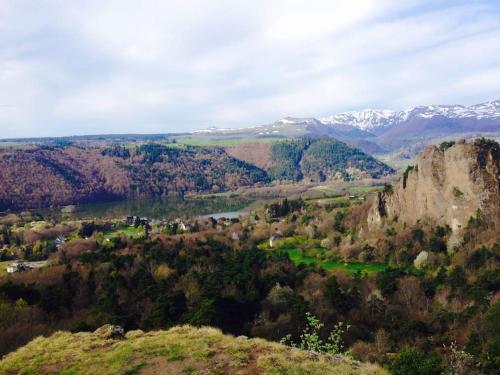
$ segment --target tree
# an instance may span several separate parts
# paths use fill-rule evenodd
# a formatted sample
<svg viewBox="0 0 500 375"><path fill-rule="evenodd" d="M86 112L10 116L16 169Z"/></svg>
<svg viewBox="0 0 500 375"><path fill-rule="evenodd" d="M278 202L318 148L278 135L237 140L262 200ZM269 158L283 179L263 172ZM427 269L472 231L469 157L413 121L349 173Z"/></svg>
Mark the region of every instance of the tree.
<svg viewBox="0 0 500 375"><path fill-rule="evenodd" d="M346 216L347 212L345 211L338 211L335 216L334 224L333 226L335 230L341 233L343 233L345 232L345 228L343 225L343 221Z"/></svg>
<svg viewBox="0 0 500 375"><path fill-rule="evenodd" d="M345 312L348 310L348 306L346 302L346 298L345 294L337 280L336 276L332 276L328 278L325 284L325 294L328 299L332 305L337 311L341 312Z"/></svg>
<svg viewBox="0 0 500 375"><path fill-rule="evenodd" d="M408 347L400 350L390 368L391 374L396 375L441 375L443 370L442 362L439 356L435 352L425 353L413 348L408 348Z"/></svg>
<svg viewBox="0 0 500 375"><path fill-rule="evenodd" d="M78 233L79 236L84 238L92 236L92 235L96 229L96 226L94 222L82 222L81 227Z"/></svg>
<svg viewBox="0 0 500 375"><path fill-rule="evenodd" d="M393 293L397 290L397 282L398 278L402 276L403 272L400 269L388 267L387 269L377 274L376 282L377 286L381 291L383 295L387 296Z"/></svg>

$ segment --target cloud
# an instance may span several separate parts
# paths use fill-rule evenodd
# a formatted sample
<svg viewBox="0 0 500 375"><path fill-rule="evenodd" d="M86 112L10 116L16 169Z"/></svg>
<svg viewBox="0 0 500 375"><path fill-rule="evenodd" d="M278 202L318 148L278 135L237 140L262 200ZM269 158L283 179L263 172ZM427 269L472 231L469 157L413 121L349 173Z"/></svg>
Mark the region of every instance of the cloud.
<svg viewBox="0 0 500 375"><path fill-rule="evenodd" d="M200 129L209 126L247 126L274 121L283 116L322 116L341 111L368 107L401 108L422 104L458 103L469 104L499 98L500 44L500 6L494 1L406 1L388 0L270 1L238 2L225 0L143 1L139 3L129 0L111 1L7 0L0 3L0 137L34 136L121 132L170 132Z"/></svg>

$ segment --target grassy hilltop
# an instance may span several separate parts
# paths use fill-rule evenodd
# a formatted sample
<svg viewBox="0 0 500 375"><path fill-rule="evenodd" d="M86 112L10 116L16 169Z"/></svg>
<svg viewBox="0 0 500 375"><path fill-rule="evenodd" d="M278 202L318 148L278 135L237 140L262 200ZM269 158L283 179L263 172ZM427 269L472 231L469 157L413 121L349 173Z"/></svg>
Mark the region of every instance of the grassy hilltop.
<svg viewBox="0 0 500 375"><path fill-rule="evenodd" d="M78 333L58 332L47 338L40 337L14 352L6 356L0 364L0 374L107 374L282 374L333 374L337 375L358 374L386 375L386 371L375 365L360 363L341 356L322 355L292 348L260 339L239 339L223 334L215 328L196 328L189 326L179 326L166 331L156 331L145 333L141 331L130 331L122 338L114 339L93 333Z"/></svg>

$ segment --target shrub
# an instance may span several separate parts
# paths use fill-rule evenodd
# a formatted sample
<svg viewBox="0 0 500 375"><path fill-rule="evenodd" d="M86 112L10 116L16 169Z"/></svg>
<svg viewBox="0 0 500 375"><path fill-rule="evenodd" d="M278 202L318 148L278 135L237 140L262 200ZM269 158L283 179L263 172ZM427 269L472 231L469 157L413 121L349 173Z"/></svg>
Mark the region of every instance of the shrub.
<svg viewBox="0 0 500 375"><path fill-rule="evenodd" d="M392 184L388 183L385 183L384 185L383 192L387 194L392 194L393 192L393 188Z"/></svg>
<svg viewBox="0 0 500 375"><path fill-rule="evenodd" d="M443 370L442 362L439 356L435 352L425 353L413 348L403 348L398 353L390 368L391 374L396 375L441 375Z"/></svg>
<svg viewBox="0 0 500 375"><path fill-rule="evenodd" d="M445 253L447 252L447 245L445 241L440 238L436 236L432 236L430 239L429 243L429 247L432 252Z"/></svg>
<svg viewBox="0 0 500 375"><path fill-rule="evenodd" d="M291 339L291 335L285 336L281 341L281 343L289 345L293 347L297 347L303 350L307 350L322 353L340 354L344 352L343 334L351 327L343 322L338 322L334 327L326 341L323 341L319 336L320 330L324 327L324 323L320 322L316 317L309 312L306 312L306 318L307 322L306 327L300 336L300 342L297 346Z"/></svg>
<svg viewBox="0 0 500 375"><path fill-rule="evenodd" d="M457 198L459 198L463 196L464 195L463 192L456 187L454 187L453 190L453 195Z"/></svg>
<svg viewBox="0 0 500 375"><path fill-rule="evenodd" d="M444 141L446 142L442 142L439 146L439 149L442 151L444 151L453 146L456 143L453 141Z"/></svg>

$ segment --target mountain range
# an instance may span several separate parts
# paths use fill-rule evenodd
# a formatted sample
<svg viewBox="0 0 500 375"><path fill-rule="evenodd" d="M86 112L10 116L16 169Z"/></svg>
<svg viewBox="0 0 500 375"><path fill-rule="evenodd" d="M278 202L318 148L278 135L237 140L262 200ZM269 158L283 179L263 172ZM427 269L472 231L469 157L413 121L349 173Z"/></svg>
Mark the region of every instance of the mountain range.
<svg viewBox="0 0 500 375"><path fill-rule="evenodd" d="M409 148L415 153L430 143L434 143L449 138L455 138L460 137L469 138L479 135L499 136L500 132L500 99L471 106L455 105L437 105L419 106L400 111L369 109L359 111L345 112L330 116L318 118L306 118L286 117L271 124L257 126L252 128L228 129L211 128L194 133L199 136L225 137L249 136L259 138L287 138L305 135L324 135L331 136L348 143L370 153L378 153L399 151Z"/></svg>

